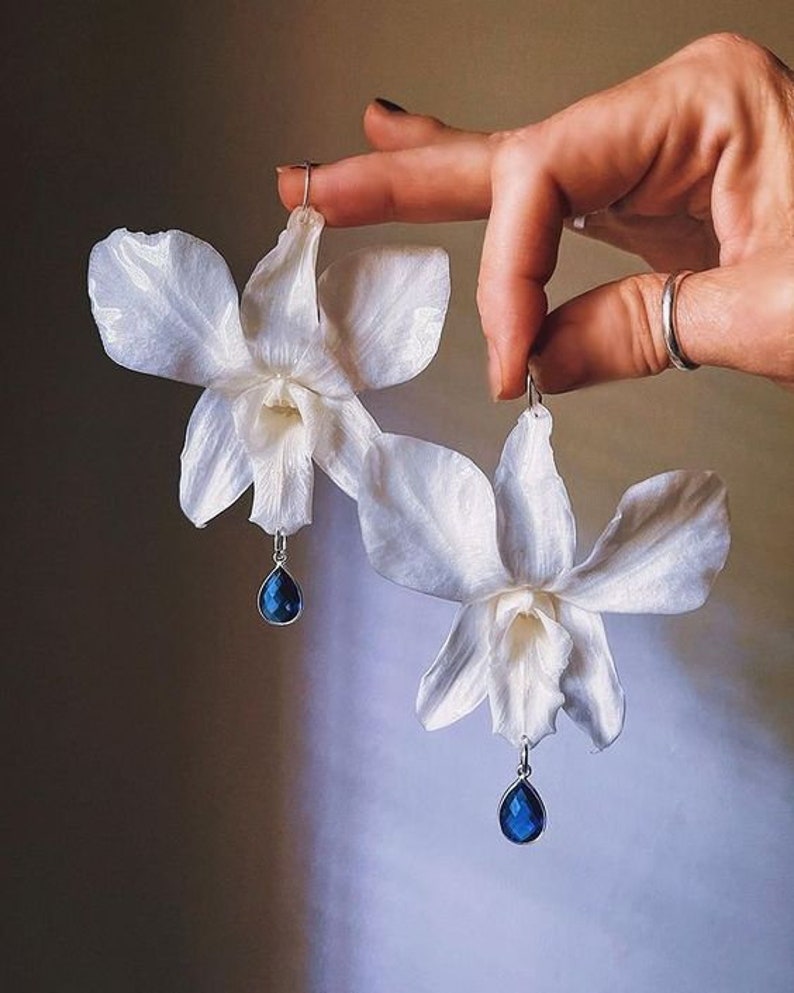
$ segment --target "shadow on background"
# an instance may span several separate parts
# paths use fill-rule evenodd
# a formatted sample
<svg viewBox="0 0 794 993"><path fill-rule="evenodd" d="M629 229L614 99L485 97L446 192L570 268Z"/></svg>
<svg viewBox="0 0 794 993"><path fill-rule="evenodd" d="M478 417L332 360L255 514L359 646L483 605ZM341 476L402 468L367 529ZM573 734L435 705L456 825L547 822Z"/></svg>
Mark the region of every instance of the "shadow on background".
<svg viewBox="0 0 794 993"><path fill-rule="evenodd" d="M237 280L255 260L242 236L229 243L225 199L196 183L197 172L212 165L191 140L209 125L202 102L190 100L190 74L205 70L194 63L187 34L198 5L77 3L34 14L21 8L4 40L4 122L16 171L6 187L6 407L3 566L6 766L11 780L6 816L11 834L3 988L10 990L225 990L306 988L302 838L292 827L287 779L302 760L293 718L301 675L300 631L270 633L252 610L254 593L270 562L269 539L247 523L244 505L200 533L181 516L177 500L178 454L196 390L128 373L108 363L93 325L84 288L90 245L119 225L150 231L179 225L237 253ZM280 227L283 213L271 193L261 192L268 214L257 216L246 234L258 251Z"/></svg>

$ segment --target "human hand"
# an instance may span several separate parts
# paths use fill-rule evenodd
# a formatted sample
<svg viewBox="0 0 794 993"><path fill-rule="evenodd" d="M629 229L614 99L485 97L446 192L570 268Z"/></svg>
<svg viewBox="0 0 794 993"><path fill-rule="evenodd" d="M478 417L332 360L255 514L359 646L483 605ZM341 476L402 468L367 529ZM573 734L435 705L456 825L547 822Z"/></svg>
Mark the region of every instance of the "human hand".
<svg viewBox="0 0 794 993"><path fill-rule="evenodd" d="M516 130L488 134L459 131L437 120L369 104L363 126L374 152L321 166L312 171L311 200L331 225L346 226L394 221L427 222L489 218L482 255L477 301L488 346L490 387L495 398L516 398L526 390L527 362L542 392L560 392L603 381L656 374L670 365L661 330L660 299L667 272L679 268L697 270L681 285L677 305L678 338L685 355L694 362L728 367L766 376L784 386L794 387L794 74L765 49L745 39L723 33L698 40L659 65L614 88L589 97L542 122ZM554 271L562 228L585 214L584 234L642 256L655 271L595 288L548 313L544 288ZM304 178L301 170L281 168L278 177L280 197L290 209L302 201Z"/></svg>

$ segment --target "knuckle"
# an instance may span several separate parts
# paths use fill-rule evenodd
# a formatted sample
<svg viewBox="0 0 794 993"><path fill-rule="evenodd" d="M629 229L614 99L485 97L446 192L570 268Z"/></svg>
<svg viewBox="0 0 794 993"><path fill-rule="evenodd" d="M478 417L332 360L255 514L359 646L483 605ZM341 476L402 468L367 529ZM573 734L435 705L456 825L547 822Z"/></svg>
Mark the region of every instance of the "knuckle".
<svg viewBox="0 0 794 993"><path fill-rule="evenodd" d="M696 56L698 60L713 68L723 79L727 76L736 80L741 87L746 86L748 79L759 80L769 83L778 81L787 74L786 68L770 50L747 37L738 33L726 32L718 32L699 39L688 46L684 51Z"/></svg>
<svg viewBox="0 0 794 993"><path fill-rule="evenodd" d="M489 136L492 156L492 172L495 179L505 175L511 175L537 169L541 159L542 147L540 142L538 125L530 125L519 129L499 132Z"/></svg>
<svg viewBox="0 0 794 993"><path fill-rule="evenodd" d="M725 31L707 35L697 40L688 46L689 50L712 60L716 60L721 63L727 58L732 62L737 59L746 60L760 59L766 50L750 39L738 33Z"/></svg>
<svg viewBox="0 0 794 993"><path fill-rule="evenodd" d="M661 324L655 318L662 290L661 283L646 276L632 276L624 280L620 285L622 304L626 311L631 329L630 341L632 367L638 377L654 375L664 370L668 364L667 354L661 331Z"/></svg>

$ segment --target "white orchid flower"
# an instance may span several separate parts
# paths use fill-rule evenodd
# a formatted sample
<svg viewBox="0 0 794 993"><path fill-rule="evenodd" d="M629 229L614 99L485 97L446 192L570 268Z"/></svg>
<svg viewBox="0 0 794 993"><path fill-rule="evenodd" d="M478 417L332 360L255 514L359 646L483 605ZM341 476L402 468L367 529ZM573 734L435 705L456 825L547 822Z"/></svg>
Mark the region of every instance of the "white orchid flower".
<svg viewBox="0 0 794 993"><path fill-rule="evenodd" d="M448 449L406 437L383 435L373 443L365 460L359 495L359 513L366 550L375 569L398 584L462 604L447 640L420 685L416 710L427 729L440 728L462 718L489 697L494 729L517 746L525 734L532 746L553 730L560 707L589 734L598 749L608 746L623 729L624 699L599 612L679 613L700 607L728 554L729 536L725 487L713 472L670 471L632 486L624 495L613 518L584 562L574 567L575 526L566 489L557 472L550 443L551 415L538 404L523 414L507 440L496 474L494 489L472 461Z"/></svg>
<svg viewBox="0 0 794 993"><path fill-rule="evenodd" d="M425 368L437 350L449 295L448 260L442 249L381 247L362 250L335 262L316 281L315 264L324 218L313 209L300 207L292 213L276 247L258 263L240 299L226 262L209 244L178 230L149 235L118 229L92 249L89 267L89 290L93 312L107 355L127 368L206 387L190 418L182 457L180 500L185 514L200 527L230 505L253 483L254 495L251 519L269 533L292 534L311 520L314 460L344 491L355 498L363 456L379 429L355 393L407 381Z"/></svg>

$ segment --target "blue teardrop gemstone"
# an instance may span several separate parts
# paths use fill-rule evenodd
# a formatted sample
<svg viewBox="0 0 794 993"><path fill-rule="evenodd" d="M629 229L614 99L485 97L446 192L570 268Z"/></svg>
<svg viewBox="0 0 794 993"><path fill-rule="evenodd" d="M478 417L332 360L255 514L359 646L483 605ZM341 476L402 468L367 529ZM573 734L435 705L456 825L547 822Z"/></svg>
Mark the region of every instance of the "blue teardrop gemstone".
<svg viewBox="0 0 794 993"><path fill-rule="evenodd" d="M267 577L260 588L257 598L257 606L262 617L270 624L283 626L291 623L298 619L303 609L303 595L300 585L283 566L278 566Z"/></svg>
<svg viewBox="0 0 794 993"><path fill-rule="evenodd" d="M546 822L546 811L540 796L526 778L520 778L508 788L502 799L499 810L499 821L503 835L510 841L517 844L525 844L536 840L544 830Z"/></svg>

